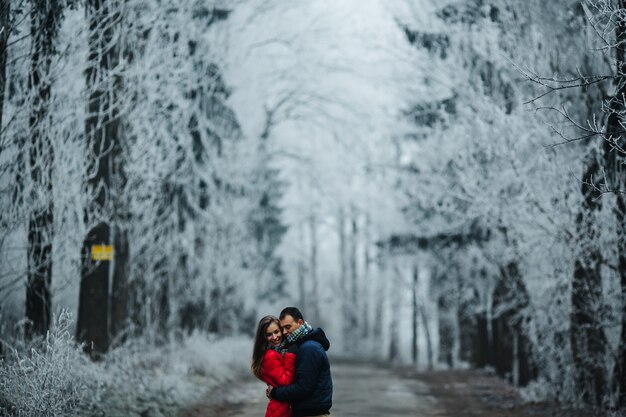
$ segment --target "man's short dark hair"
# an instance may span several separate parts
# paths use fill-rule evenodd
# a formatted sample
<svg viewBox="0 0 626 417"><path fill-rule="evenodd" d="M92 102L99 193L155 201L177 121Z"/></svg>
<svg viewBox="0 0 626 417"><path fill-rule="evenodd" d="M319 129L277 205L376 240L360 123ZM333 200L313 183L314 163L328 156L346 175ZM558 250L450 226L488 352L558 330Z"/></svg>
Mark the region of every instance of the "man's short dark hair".
<svg viewBox="0 0 626 417"><path fill-rule="evenodd" d="M295 307L287 307L282 310L280 314L279 319L282 320L288 315L292 317L296 322L299 320L304 320L303 316L299 309Z"/></svg>

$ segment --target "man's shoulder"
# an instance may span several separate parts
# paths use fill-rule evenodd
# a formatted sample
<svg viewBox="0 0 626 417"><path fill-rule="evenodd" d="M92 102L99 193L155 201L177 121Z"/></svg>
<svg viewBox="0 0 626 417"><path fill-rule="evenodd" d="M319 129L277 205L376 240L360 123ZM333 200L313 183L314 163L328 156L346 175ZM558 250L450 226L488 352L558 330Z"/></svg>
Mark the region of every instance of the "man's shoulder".
<svg viewBox="0 0 626 417"><path fill-rule="evenodd" d="M315 346L319 345L325 351L329 350L330 346L330 343L324 332L321 328L316 328L318 329L313 330L310 334L306 336L305 341L310 341L315 342Z"/></svg>
<svg viewBox="0 0 626 417"><path fill-rule="evenodd" d="M326 356L326 352L320 342L316 340L305 340L299 345L298 354L299 355L313 353L322 353Z"/></svg>
<svg viewBox="0 0 626 417"><path fill-rule="evenodd" d="M323 349L323 348L320 342L316 340L312 339L307 339L309 340L304 340L300 345L300 349L302 349L304 347L318 347Z"/></svg>

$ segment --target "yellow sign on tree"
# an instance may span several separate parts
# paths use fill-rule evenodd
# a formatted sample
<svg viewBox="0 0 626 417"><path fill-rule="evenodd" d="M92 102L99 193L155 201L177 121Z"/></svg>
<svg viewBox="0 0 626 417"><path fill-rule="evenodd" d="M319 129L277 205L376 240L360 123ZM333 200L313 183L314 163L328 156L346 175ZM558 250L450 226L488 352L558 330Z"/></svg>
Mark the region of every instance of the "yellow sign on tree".
<svg viewBox="0 0 626 417"><path fill-rule="evenodd" d="M112 245L93 245L91 249L91 256L92 260L97 261L112 261L114 252Z"/></svg>

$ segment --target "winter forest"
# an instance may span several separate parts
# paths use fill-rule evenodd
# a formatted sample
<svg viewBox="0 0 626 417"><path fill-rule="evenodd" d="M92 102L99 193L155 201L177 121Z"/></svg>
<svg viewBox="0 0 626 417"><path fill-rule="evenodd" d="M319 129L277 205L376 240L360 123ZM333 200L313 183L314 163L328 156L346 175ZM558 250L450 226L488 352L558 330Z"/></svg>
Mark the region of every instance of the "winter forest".
<svg viewBox="0 0 626 417"><path fill-rule="evenodd" d="M323 327L332 343L331 358L372 361L426 371L486 368L515 387L529 401L546 401L615 416L626 411L626 2L622 0L291 0L0 0L0 416L164 416L206 396L210 388L233 384L249 371L253 332L260 317L298 305L311 325Z"/></svg>

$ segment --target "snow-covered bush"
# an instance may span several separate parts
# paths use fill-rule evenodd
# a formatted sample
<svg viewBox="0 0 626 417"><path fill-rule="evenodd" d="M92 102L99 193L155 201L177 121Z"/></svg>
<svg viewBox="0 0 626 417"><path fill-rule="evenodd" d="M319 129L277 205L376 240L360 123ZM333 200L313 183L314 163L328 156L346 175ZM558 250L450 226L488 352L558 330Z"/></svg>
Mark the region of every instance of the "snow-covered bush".
<svg viewBox="0 0 626 417"><path fill-rule="evenodd" d="M101 367L101 377L105 387L102 393L100 406L107 415L138 416L147 413L152 416L169 415L178 410L200 401L212 401L206 395L220 385L229 383L249 373L249 361L252 343L250 339L244 337L222 338L202 333L195 333L179 342L172 342L160 347L156 347L138 340L131 341L109 353L103 363L93 364Z"/></svg>
<svg viewBox="0 0 626 417"><path fill-rule="evenodd" d="M73 325L71 314L62 312L45 338L27 344L17 343L18 348L5 347L7 351L6 357L0 363L0 414L20 416L66 416L77 415L78 410L89 408L100 385L95 367L82 352L80 347L75 344L70 332Z"/></svg>
<svg viewBox="0 0 626 417"><path fill-rule="evenodd" d="M61 417L92 415L103 415L112 416L169 415L200 400L207 401L206 395L217 386L229 383L249 373L248 369L251 341L245 337L231 338L219 338L213 335L195 333L179 341L175 341L157 348L138 339L131 340L110 352L99 362L92 362L72 337L73 320L70 313L64 311L59 316L45 339L29 343L18 340L12 343L15 347L6 346L7 355L0 363L0 415L14 416Z"/></svg>

